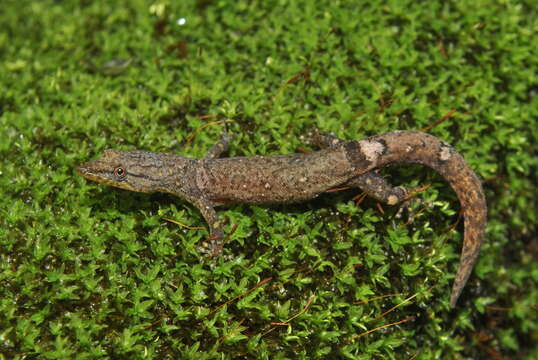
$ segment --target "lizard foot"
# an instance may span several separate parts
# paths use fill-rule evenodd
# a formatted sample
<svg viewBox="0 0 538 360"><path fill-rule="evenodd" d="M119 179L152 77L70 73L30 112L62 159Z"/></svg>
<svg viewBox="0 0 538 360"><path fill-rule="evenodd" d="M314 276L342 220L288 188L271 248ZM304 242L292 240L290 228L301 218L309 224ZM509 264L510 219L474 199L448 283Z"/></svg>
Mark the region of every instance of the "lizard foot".
<svg viewBox="0 0 538 360"><path fill-rule="evenodd" d="M398 219L403 217L403 212L407 213L408 217L407 224L413 223L417 215L421 213L423 209L416 211L412 205L422 206L426 208L433 208L434 205L419 198L415 197L415 195L429 188L429 184L425 186L415 187L407 189L408 193L405 197L405 199L400 203L400 207L395 216Z"/></svg>

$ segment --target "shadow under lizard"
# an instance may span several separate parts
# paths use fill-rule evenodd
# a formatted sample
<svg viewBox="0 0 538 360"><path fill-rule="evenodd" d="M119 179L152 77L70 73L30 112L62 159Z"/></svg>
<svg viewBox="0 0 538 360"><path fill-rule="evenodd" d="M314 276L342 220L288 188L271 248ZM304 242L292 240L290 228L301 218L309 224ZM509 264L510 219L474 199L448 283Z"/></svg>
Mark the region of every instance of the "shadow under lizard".
<svg viewBox="0 0 538 360"><path fill-rule="evenodd" d="M215 211L214 206L232 203L267 204L300 202L312 199L332 188L344 186L361 189L377 200L393 206L408 199L413 189L401 187L392 187L376 170L389 165L411 163L423 164L437 171L452 187L459 199L464 220L464 238L459 268L454 281L449 304L454 307L476 262L483 239L487 215L487 207L480 180L458 152L448 144L429 134L411 131L394 131L356 141L344 141L331 136L316 133L312 140L323 149L305 154L220 158L218 157L228 149L231 136L226 134L222 140L210 149L205 158L198 159L169 154L140 151L105 150L100 159L82 164L78 169L78 173L87 179L132 191L149 193L156 192L169 193L184 199L198 208L209 225L212 255L216 256L222 253L224 235L221 223Z"/></svg>

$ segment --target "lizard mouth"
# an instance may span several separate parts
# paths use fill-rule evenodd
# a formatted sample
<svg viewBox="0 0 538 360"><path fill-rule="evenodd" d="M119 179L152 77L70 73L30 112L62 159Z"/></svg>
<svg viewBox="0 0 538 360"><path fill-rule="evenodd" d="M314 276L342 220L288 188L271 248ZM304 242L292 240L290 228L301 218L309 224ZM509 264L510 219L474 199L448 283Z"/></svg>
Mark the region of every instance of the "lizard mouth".
<svg viewBox="0 0 538 360"><path fill-rule="evenodd" d="M76 170L79 175L87 179L95 182L104 184L123 189L135 192L139 192L146 193L150 192L145 189L141 188L136 188L123 179L119 180L111 179L111 172L102 168L107 166L101 162L97 160L81 164Z"/></svg>
<svg viewBox="0 0 538 360"><path fill-rule="evenodd" d="M92 173L91 168L89 165L89 163L83 163L76 170L78 174L82 176L91 180L93 180L92 176L93 177L94 176Z"/></svg>
<svg viewBox="0 0 538 360"><path fill-rule="evenodd" d="M107 178L104 174L100 174L99 171L94 170L93 162L87 162L89 163L84 163L79 166L76 170L78 174L87 179L93 181L110 185L116 186L116 184L112 181Z"/></svg>
<svg viewBox="0 0 538 360"><path fill-rule="evenodd" d="M113 186L119 187L121 186L118 182L113 180L109 178L109 171L106 170L106 165L101 162L97 161L92 161L81 164L77 169L77 173L83 177L89 180Z"/></svg>

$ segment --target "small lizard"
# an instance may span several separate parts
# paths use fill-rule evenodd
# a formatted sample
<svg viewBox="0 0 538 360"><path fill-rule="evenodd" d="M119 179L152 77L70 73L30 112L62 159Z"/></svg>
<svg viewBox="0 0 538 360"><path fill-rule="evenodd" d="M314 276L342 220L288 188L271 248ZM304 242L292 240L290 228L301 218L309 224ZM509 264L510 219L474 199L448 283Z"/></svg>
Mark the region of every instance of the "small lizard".
<svg viewBox="0 0 538 360"><path fill-rule="evenodd" d="M132 191L149 193L156 192L170 193L186 200L198 208L209 226L212 255L216 256L222 253L224 235L221 222L215 211L215 206L232 203L262 204L299 202L314 198L330 189L343 186L361 189L378 201L393 205L407 201L415 188L393 187L376 171L388 165L407 163L423 164L439 172L450 185L458 196L464 218L465 232L460 264L451 292L450 305L454 307L477 259L482 242L486 223L487 207L480 180L460 155L448 144L429 134L411 131L395 131L356 141L344 141L329 135L317 133L312 138L323 149L309 153L285 155L219 158L228 148L232 136L226 134L202 159L189 158L171 154L138 151L105 150L100 159L82 164L78 169L78 173L87 179Z"/></svg>

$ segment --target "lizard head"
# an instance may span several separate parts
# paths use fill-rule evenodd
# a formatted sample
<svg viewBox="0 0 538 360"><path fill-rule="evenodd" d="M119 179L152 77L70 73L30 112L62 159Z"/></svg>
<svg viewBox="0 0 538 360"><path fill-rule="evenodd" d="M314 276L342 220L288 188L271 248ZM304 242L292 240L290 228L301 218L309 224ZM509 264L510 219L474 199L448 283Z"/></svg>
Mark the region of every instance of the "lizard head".
<svg viewBox="0 0 538 360"><path fill-rule="evenodd" d="M132 191L149 193L159 191L159 184L163 182L163 177L168 174L163 174L163 168L165 168L166 155L141 151L125 151L108 149L104 151L102 157L96 160L84 163L78 167L77 172L82 176L90 180L120 188Z"/></svg>

